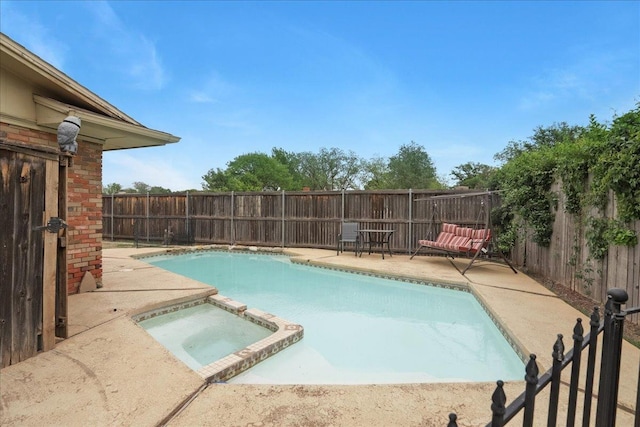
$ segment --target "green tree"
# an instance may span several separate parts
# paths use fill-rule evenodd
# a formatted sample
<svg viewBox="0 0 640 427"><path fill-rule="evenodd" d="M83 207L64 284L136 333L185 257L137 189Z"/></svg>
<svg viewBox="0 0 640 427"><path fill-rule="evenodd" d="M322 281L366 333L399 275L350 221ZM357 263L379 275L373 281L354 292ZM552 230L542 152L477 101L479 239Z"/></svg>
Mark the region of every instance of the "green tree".
<svg viewBox="0 0 640 427"><path fill-rule="evenodd" d="M379 190L388 188L386 182L389 172L388 159L381 157L375 157L371 159L363 161L363 176L364 188L367 190Z"/></svg>
<svg viewBox="0 0 640 427"><path fill-rule="evenodd" d="M117 183L111 183L103 187L102 191L104 195L105 194L115 194L120 192L124 190L123 189L121 185Z"/></svg>
<svg viewBox="0 0 640 427"><path fill-rule="evenodd" d="M301 163L299 154L293 152L289 152L281 148L273 148L271 156L280 163L286 167L290 174L292 179L291 188L293 190L300 190L305 186L304 182L304 178L300 172L300 163Z"/></svg>
<svg viewBox="0 0 640 427"><path fill-rule="evenodd" d="M202 189L210 191L272 191L284 189L290 189L293 181L287 167L274 158L266 154L255 152L241 155L232 160L225 171L217 170L211 170L202 177L204 181Z"/></svg>
<svg viewBox="0 0 640 427"><path fill-rule="evenodd" d="M218 168L214 169L210 169L202 178L204 181L202 184L202 189L205 191L232 191L234 186L230 183L231 177L225 171Z"/></svg>
<svg viewBox="0 0 640 427"><path fill-rule="evenodd" d="M133 188L135 192L144 194L148 192L150 192L151 186L143 182L134 182L133 184Z"/></svg>
<svg viewBox="0 0 640 427"><path fill-rule="evenodd" d="M172 193L172 190L170 189L159 186L151 186L149 189L149 193L154 194L168 194Z"/></svg>
<svg viewBox="0 0 640 427"><path fill-rule="evenodd" d="M469 187L471 189L494 189L497 184L495 179L497 167L495 167L484 164L471 162L468 162L457 166L452 170L451 174L456 180L456 185Z"/></svg>
<svg viewBox="0 0 640 427"><path fill-rule="evenodd" d="M581 137L585 130L582 126L571 126L564 122L546 127L539 126L534 130L534 134L527 140L523 141L510 141L505 149L493 157L502 162L506 162L516 157L524 152L528 152L545 147L552 147L564 142L575 142Z"/></svg>
<svg viewBox="0 0 640 427"><path fill-rule="evenodd" d="M389 189L427 189L442 188L442 184L438 181L435 167L429 155L423 147L413 141L409 144L402 145L396 155L390 157L388 165L388 172L385 179L385 186Z"/></svg>
<svg viewBox="0 0 640 427"><path fill-rule="evenodd" d="M299 170L304 184L313 190L340 190L355 189L359 188L362 174L362 161L353 151L345 152L338 148L321 148L318 154L307 152L299 153Z"/></svg>

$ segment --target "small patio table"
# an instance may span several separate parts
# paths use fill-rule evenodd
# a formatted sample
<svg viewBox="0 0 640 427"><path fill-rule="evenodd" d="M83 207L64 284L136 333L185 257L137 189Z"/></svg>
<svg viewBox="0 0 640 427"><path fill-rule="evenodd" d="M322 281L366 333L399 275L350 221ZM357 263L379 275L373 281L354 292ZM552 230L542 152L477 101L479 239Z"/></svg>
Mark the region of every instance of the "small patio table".
<svg viewBox="0 0 640 427"><path fill-rule="evenodd" d="M364 249L364 245L368 244L369 249L368 253L371 254L372 247L373 245L380 246L382 254L382 259L384 259L385 251L385 243L390 257L392 254L390 247L390 240L395 230L391 229L361 229L357 231L362 237L362 244L360 248L360 257Z"/></svg>

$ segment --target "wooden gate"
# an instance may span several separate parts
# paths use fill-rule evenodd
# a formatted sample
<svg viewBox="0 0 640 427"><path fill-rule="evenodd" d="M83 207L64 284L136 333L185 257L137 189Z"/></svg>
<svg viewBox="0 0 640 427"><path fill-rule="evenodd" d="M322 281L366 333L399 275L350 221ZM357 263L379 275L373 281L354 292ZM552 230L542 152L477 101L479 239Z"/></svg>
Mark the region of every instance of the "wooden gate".
<svg viewBox="0 0 640 427"><path fill-rule="evenodd" d="M52 149L17 146L1 142L0 147L0 361L0 368L25 360L41 351L46 351L54 347L56 335L56 306L66 307L66 266L59 276L59 264L66 264L66 252L59 247L60 226L65 223L59 219L59 196L66 201L66 189L59 194L59 176L66 177L66 169L61 167L59 154ZM56 291L62 284L65 292ZM66 329L61 332L66 336Z"/></svg>

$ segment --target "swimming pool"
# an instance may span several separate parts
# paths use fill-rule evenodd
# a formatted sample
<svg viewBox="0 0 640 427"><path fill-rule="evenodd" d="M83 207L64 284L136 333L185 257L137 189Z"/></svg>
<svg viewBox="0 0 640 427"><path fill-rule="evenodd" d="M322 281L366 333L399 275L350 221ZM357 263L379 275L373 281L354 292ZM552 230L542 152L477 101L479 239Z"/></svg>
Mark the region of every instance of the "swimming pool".
<svg viewBox="0 0 640 427"><path fill-rule="evenodd" d="M314 267L292 263L287 256L215 251L146 258L151 264L215 286L221 294L302 325L306 335L301 341L234 378L230 382L285 384L354 384L465 381L484 381L521 379L524 364L471 293Z"/></svg>

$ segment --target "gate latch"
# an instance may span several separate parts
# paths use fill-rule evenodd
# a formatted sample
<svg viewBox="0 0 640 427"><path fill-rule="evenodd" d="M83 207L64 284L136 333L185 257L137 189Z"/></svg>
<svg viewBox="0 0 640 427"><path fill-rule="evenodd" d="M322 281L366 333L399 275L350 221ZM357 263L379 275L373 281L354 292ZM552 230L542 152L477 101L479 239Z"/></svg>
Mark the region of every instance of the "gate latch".
<svg viewBox="0 0 640 427"><path fill-rule="evenodd" d="M68 226L66 222L62 219L58 217L51 217L46 225L42 226L34 227L33 230L35 231L46 230L51 233L58 233L62 229L66 229Z"/></svg>

